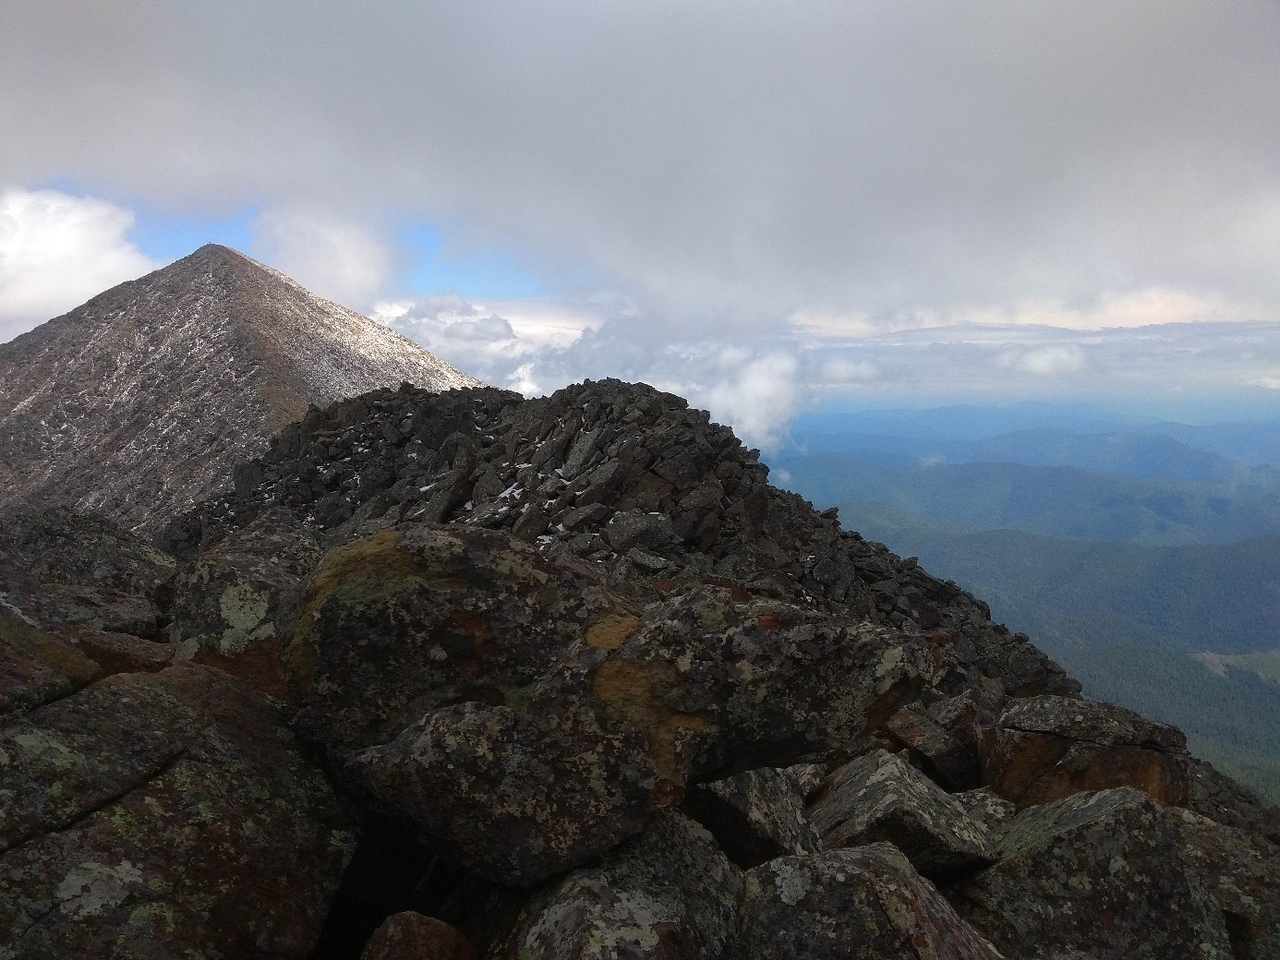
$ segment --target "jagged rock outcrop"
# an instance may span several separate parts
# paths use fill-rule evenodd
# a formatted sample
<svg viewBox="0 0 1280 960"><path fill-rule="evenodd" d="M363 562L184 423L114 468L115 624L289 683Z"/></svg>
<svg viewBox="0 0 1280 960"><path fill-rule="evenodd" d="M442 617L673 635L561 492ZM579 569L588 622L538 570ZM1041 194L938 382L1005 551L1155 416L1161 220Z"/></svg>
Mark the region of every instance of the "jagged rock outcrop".
<svg viewBox="0 0 1280 960"><path fill-rule="evenodd" d="M294 891L312 912L276 955L211 932L206 955L285 956L310 935L316 960L425 955L437 939L459 956L746 957L1269 957L1280 940L1280 875L1273 817L1213 769L1189 757L1176 731L1078 697L1078 687L1028 641L991 622L985 605L766 483L766 468L727 431L669 394L613 381L583 384L532 402L496 390L379 390L308 414L235 472L235 483L161 532L165 589L144 578L122 588L122 599L152 596L148 636L108 634L165 649L165 658L101 661L105 632L75 625L40 598L58 582L39 560L47 540L31 537L0 613L0 642L13 661L1 674L0 735L32 747L31 726L49 711L145 688L175 699L174 718L136 733L148 747L119 758L97 747L100 808L82 822L117 822L132 808L108 789L139 775L174 746L261 787L267 808L320 811L272 834L302 851ZM57 779L24 754L22 823L62 822ZM188 714L215 731L256 728L262 745L219 733L210 747L189 740ZM158 827L106 867L138 863L169 842ZM49 894L30 870L13 880L15 902L42 904ZM283 801L257 772L269 748L287 774ZM52 851L30 861L74 887L74 866ZM89 928L132 937L130 918L111 907ZM335 831L325 883L310 880L323 830ZM334 792L356 813L353 865L338 881L350 845ZM235 918L259 931L284 921L262 905ZM118 872L87 888L137 893ZM233 831L222 834L227 852L249 843ZM106 563L102 581L124 584ZM202 914L192 930L216 930Z"/></svg>
<svg viewBox="0 0 1280 960"><path fill-rule="evenodd" d="M234 463L261 452L271 434L304 414L310 404L324 405L374 388L409 381L428 389L446 389L478 383L384 326L312 294L281 274L223 246L208 245L167 267L104 292L82 306L0 346L0 509L29 509L58 502L101 513L127 527L150 531L229 481Z"/></svg>
<svg viewBox="0 0 1280 960"><path fill-rule="evenodd" d="M967 695L976 711L997 712L1010 696L1048 693L1075 696L1080 687L1026 639L992 623L984 603L815 512L806 501L767 484L767 468L729 431L675 397L642 385L604 381L582 383L535 401L490 388L433 394L411 388L377 391L309 414L280 434L263 457L238 469L236 486L165 528L157 541L180 557L191 558L266 510L285 507L333 546L357 534L404 521L433 521L505 531L539 545L548 556L577 558L604 570L608 587L635 604L650 602L683 583L720 582L751 596L786 598L823 610L919 633L956 665L940 685L941 692ZM951 712L952 732L972 745L975 713Z"/></svg>
<svg viewBox="0 0 1280 960"><path fill-rule="evenodd" d="M973 872L990 864L995 858L982 830L961 805L924 776L893 755L878 749L837 769L812 802L808 813L820 836L822 850L864 846L878 842L890 842L909 859L915 870L934 881Z"/></svg>
<svg viewBox="0 0 1280 960"><path fill-rule="evenodd" d="M1040 696L1018 700L1005 710L982 740L984 782L1020 806L1043 804L1087 790L1100 790L1123 785L1137 786L1162 803L1185 805L1191 797L1191 762L1184 735L1174 727L1148 720L1120 706L1052 696Z"/></svg>

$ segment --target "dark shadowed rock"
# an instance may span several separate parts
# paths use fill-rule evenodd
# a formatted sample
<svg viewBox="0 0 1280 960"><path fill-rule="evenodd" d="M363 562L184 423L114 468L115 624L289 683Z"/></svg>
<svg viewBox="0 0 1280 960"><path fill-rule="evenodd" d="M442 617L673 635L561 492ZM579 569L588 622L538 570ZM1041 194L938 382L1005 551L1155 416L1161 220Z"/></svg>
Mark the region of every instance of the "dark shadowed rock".
<svg viewBox="0 0 1280 960"><path fill-rule="evenodd" d="M927 708L921 703L907 704L886 722L886 731L897 743L910 750L915 759L935 780L953 791L975 788L980 783L980 768L977 744L977 708L967 696L946 698Z"/></svg>
<svg viewBox="0 0 1280 960"><path fill-rule="evenodd" d="M171 643L146 639L129 634L80 628L61 634L99 665L98 677L108 676L114 673L153 672L168 666L175 658L175 651Z"/></svg>
<svg viewBox="0 0 1280 960"><path fill-rule="evenodd" d="M982 831L960 805L920 773L898 757L881 749L859 758L833 772L812 801L808 811L825 850L864 845L882 841L890 842L904 853L918 872L933 879L947 878L984 867L995 859Z"/></svg>
<svg viewBox="0 0 1280 960"><path fill-rule="evenodd" d="M958 915L932 885L917 874L900 851L888 844L881 843L854 849L831 850L812 857L784 857L755 868L744 875L742 903L742 956L754 960L773 960L792 957L810 960L890 960L1000 960L1001 954Z"/></svg>
<svg viewBox="0 0 1280 960"><path fill-rule="evenodd" d="M84 628L125 633L157 640L163 636L176 561L103 517L57 508L31 514L16 514L0 519L0 598L45 628Z"/></svg>
<svg viewBox="0 0 1280 960"><path fill-rule="evenodd" d="M1115 705L1051 696L1040 696L1014 702L982 740L983 783L1021 807L1051 802L1082 791L1124 786L1138 787L1163 804L1185 804L1191 793L1191 762L1182 732Z"/></svg>
<svg viewBox="0 0 1280 960"><path fill-rule="evenodd" d="M28 960L74 956L306 958L310 953L353 840L344 814L321 775L302 759L277 709L239 682L204 668L180 664L157 674L119 674L35 709L0 729L0 957Z"/></svg>
<svg viewBox="0 0 1280 960"><path fill-rule="evenodd" d="M1262 806L1254 796L1246 792L1240 785L1205 761L1192 757L1191 764L1192 774L1190 796L1186 804L1188 808L1221 824L1237 828L1265 837L1273 844L1280 845L1280 808Z"/></svg>
<svg viewBox="0 0 1280 960"><path fill-rule="evenodd" d="M720 847L741 867L749 868L781 855L802 855L816 853L819 847L818 834L807 815L805 807L805 794L798 781L798 776L789 770L767 767L739 773L727 778L695 786L688 792L682 810L710 830Z"/></svg>
<svg viewBox="0 0 1280 960"><path fill-rule="evenodd" d="M476 960L476 950L461 932L441 920L410 911L405 911L390 916L379 928L361 953L360 960Z"/></svg>
<svg viewBox="0 0 1280 960"><path fill-rule="evenodd" d="M508 939L487 954L494 960L624 960L661 957L665 960L727 960L738 956L736 912L741 876L703 828L676 813L661 819L643 834L607 856L599 865L577 869L528 903Z"/></svg>
<svg viewBox="0 0 1280 960"><path fill-rule="evenodd" d="M954 889L953 902L961 913L1010 957L1044 960L1074 954L1118 960L1165 960L1170 957L1204 960L1233 957L1226 916L1183 857L1178 812L1156 805L1146 793L1126 787L1075 796L1022 811L995 838L998 863Z"/></svg>
<svg viewBox="0 0 1280 960"><path fill-rule="evenodd" d="M19 714L45 703L67 696L89 683L99 673L99 666L77 647L64 639L40 629L14 609L0 606L0 721L12 714Z"/></svg>

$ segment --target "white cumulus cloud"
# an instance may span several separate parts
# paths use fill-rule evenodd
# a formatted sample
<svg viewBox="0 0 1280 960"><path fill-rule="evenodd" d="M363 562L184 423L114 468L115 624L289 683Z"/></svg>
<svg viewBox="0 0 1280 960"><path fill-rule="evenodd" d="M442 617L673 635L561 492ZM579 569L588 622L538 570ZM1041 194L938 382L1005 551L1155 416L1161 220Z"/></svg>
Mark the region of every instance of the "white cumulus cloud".
<svg viewBox="0 0 1280 960"><path fill-rule="evenodd" d="M749 443L768 448L776 444L781 431L797 412L803 394L799 381L800 364L794 355L776 352L749 359L740 351L726 351L718 364L720 379L709 387L690 391L690 399L705 406L715 419L733 426L740 437Z"/></svg>
<svg viewBox="0 0 1280 960"><path fill-rule="evenodd" d="M0 342L67 311L109 287L144 274L157 266L127 239L134 222L133 212L94 197L78 197L54 190L10 189L0 190Z"/></svg>
<svg viewBox="0 0 1280 960"><path fill-rule="evenodd" d="M365 309L393 274L395 263L394 250L378 232L327 210L310 207L281 206L265 210L253 223L255 248L266 262L292 277L319 295L360 310Z"/></svg>
<svg viewBox="0 0 1280 960"><path fill-rule="evenodd" d="M1069 344L1065 345L1046 346L1023 350L1009 350L999 356L998 363L1001 367L1039 376L1054 377L1077 373L1084 369L1087 361L1085 353L1081 347Z"/></svg>

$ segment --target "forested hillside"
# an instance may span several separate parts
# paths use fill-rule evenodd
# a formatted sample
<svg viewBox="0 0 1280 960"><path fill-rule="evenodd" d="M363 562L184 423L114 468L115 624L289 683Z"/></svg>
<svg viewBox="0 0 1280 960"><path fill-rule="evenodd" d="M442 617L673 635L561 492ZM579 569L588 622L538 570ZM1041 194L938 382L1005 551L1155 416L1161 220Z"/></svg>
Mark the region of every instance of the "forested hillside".
<svg viewBox="0 0 1280 960"><path fill-rule="evenodd" d="M1271 471L1242 471L1228 480L1194 481L1129 477L1069 467L1031 466L1019 463L926 463L864 459L853 453L784 454L773 461L786 474L788 484L816 503L845 504L874 502L980 529L1015 529L1048 536L1155 545L1230 543L1280 531L1280 487Z"/></svg>
<svg viewBox="0 0 1280 960"><path fill-rule="evenodd" d="M1122 704L1184 728L1194 749L1233 773L1273 803L1280 803L1280 498L1266 425L1224 424L1221 430L1164 423L1151 425L1152 434L1075 433L1064 424L1026 423L1017 411L987 418L1017 431L988 437L954 409L933 422L913 414L871 425L896 424L903 434L841 431L837 422L809 426L797 443L772 461L786 483L820 507L839 506L841 522L987 599L997 620L1025 633L1084 684L1087 695Z"/></svg>

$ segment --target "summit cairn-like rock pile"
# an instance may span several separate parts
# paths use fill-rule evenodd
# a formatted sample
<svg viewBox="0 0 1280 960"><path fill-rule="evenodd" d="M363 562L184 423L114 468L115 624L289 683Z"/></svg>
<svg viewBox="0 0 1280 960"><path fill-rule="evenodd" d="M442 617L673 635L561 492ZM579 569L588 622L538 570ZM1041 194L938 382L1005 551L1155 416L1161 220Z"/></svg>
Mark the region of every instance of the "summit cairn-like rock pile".
<svg viewBox="0 0 1280 960"><path fill-rule="evenodd" d="M604 380L531 401L496 390L381 390L309 412L234 472L234 485L163 528L154 551L124 533L95 575L148 615L86 617L84 575L40 560L67 537L104 537L96 522L61 513L0 526L0 570L21 572L0 598L0 636L6 663L0 705L0 958L61 956L407 958L1209 958L1280 958L1280 833L1272 815L1187 751L1181 733L1121 709L1080 699L1078 686L1026 639L992 623L986 605L770 485L755 452L679 399L644 386Z"/></svg>

